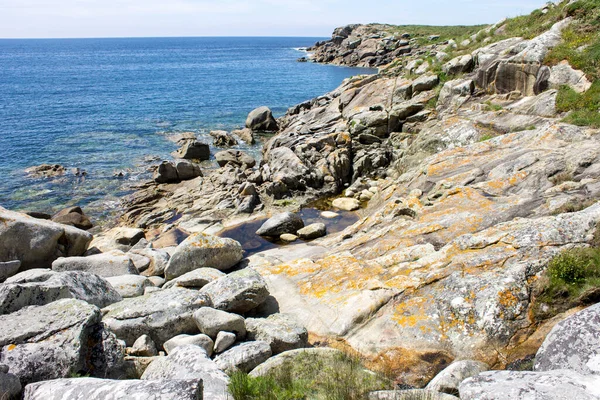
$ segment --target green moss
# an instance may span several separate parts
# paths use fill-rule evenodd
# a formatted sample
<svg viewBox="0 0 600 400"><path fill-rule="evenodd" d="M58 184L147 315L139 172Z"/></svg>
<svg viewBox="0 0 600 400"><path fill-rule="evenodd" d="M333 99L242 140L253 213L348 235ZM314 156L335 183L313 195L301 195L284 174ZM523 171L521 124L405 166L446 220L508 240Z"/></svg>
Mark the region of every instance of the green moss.
<svg viewBox="0 0 600 400"><path fill-rule="evenodd" d="M489 102L491 101L487 101L485 102L486 106L486 109L489 111L493 111L495 112L503 110L504 108L503 106L495 103Z"/></svg>
<svg viewBox="0 0 600 400"><path fill-rule="evenodd" d="M391 382L377 374L365 370L358 358L347 356L343 354L336 354L331 357L319 357L310 353L297 358L292 362L285 363L274 372L262 377L251 377L243 373L234 373L231 377L229 389L235 400L284 400L301 399L346 400L363 399L366 394L371 391L389 389L393 386Z"/></svg>

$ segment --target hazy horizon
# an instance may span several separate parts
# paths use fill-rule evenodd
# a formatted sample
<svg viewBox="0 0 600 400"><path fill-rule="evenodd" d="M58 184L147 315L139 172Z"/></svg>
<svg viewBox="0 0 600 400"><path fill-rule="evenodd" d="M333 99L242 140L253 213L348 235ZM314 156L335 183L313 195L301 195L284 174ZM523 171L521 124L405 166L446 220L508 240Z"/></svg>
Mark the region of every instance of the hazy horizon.
<svg viewBox="0 0 600 400"><path fill-rule="evenodd" d="M284 3L273 0L257 0L251 3L238 0L223 0L215 3L204 0L172 0L167 4L161 0L0 0L0 39L138 38L165 37L329 37L334 28L353 23L385 23L399 25L473 25L494 23L500 19L528 13L546 3L542 0L505 1L501 0L457 0L450 2L439 0L424 0L417 3L406 1L383 1L372 7L357 0L292 0Z"/></svg>

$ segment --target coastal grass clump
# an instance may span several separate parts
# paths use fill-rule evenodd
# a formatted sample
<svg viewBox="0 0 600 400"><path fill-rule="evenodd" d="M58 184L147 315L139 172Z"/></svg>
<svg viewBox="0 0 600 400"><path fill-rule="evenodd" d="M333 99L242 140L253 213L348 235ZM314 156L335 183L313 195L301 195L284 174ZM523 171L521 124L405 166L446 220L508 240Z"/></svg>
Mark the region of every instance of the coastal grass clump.
<svg viewBox="0 0 600 400"><path fill-rule="evenodd" d="M291 361L285 362L273 372L261 377L252 377L245 373L237 372L231 376L229 390L235 400L295 400L306 399L329 400L353 400L364 399L367 393L373 391L391 389L394 385L387 378L365 369L358 357L346 355L342 353L334 354L330 357L321 357L307 353Z"/></svg>
<svg viewBox="0 0 600 400"><path fill-rule="evenodd" d="M557 93L556 104L556 108L558 112L567 112L568 114L563 120L568 123L579 126L588 126L596 128L600 128L600 80L595 80L589 90L583 93L579 93L567 86L562 86Z"/></svg>
<svg viewBox="0 0 600 400"><path fill-rule="evenodd" d="M594 247L569 249L562 252L553 258L548 265L546 275L542 279L542 290L535 302L533 311L536 316L541 319L549 318L576 306L586 305L597 301L600 294L600 248Z"/></svg>
<svg viewBox="0 0 600 400"><path fill-rule="evenodd" d="M454 26L440 26L418 25L399 25L393 27L392 33L398 37L404 33L409 33L413 39L414 37L419 45L424 45L434 43L442 43L451 39L455 39L461 37L468 37L475 34L486 27L486 25L480 25L466 26L462 25ZM432 41L428 40L431 35L439 36L439 38Z"/></svg>
<svg viewBox="0 0 600 400"><path fill-rule="evenodd" d="M581 199L574 199L569 201L552 212L552 215L557 215L565 213L571 213L581 211L591 206L596 203L596 200L587 199L589 200Z"/></svg>

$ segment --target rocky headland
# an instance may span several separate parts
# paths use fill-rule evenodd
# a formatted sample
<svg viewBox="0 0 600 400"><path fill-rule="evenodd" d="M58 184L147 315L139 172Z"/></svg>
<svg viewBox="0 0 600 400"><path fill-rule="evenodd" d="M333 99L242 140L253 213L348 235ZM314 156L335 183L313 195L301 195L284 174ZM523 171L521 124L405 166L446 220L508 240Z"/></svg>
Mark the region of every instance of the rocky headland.
<svg viewBox="0 0 600 400"><path fill-rule="evenodd" d="M70 208L53 216L0 210L0 394L9 399L147 398L152 399L240 399L240 382L280 379L283 371L303 383L308 373L324 376L357 358L360 387L342 399L600 399L600 204L600 139L598 50L600 7L592 0L553 2L531 14L484 27L397 27L386 25L353 25L336 29L331 40L311 47L312 61L354 66L380 67L378 74L348 78L334 91L293 107L277 119L266 106L251 112L242 131L212 131L213 143L200 143L192 134L181 138L176 158L157 165L153 177L123 201L126 209L115 228L90 234L91 223L80 208ZM260 160L229 147L267 135ZM214 158L219 168L202 170L198 161ZM65 173L59 166L46 166L37 173ZM336 383L350 386L350 375L343 375ZM300 398L322 398L304 391Z"/></svg>

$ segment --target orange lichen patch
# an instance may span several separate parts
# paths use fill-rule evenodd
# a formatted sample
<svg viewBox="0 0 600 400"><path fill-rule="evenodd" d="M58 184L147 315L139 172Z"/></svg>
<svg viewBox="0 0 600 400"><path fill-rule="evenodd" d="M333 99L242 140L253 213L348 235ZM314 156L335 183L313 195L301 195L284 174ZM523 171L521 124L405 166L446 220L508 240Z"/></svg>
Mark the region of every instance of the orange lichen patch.
<svg viewBox="0 0 600 400"><path fill-rule="evenodd" d="M507 289L502 291L498 292L498 302L504 307L508 308L516 306L519 302L518 299L510 289Z"/></svg>
<svg viewBox="0 0 600 400"><path fill-rule="evenodd" d="M395 306L391 319L402 327L406 327L415 328L419 323L430 322L430 318L426 313L426 309L431 300L423 297L411 297Z"/></svg>
<svg viewBox="0 0 600 400"><path fill-rule="evenodd" d="M483 182L477 186L487 192L491 194L498 195L503 194L508 188L513 187L524 181L528 174L526 171L520 171L505 179L495 179Z"/></svg>
<svg viewBox="0 0 600 400"><path fill-rule="evenodd" d="M454 358L452 354L442 349L431 349L419 350L399 347L387 349L375 356L368 359L366 366L371 369L380 371L393 378L396 383L409 385L419 387L423 387L438 373L452 362Z"/></svg>
<svg viewBox="0 0 600 400"><path fill-rule="evenodd" d="M17 346L15 344L11 344L7 346L7 351L11 351L15 349Z"/></svg>
<svg viewBox="0 0 600 400"><path fill-rule="evenodd" d="M448 154L445 151L444 154L447 158L436 163L428 165L426 171L427 176L434 178L439 175L442 175L450 170L453 170L466 165L473 163L473 159L468 157L452 157L452 154Z"/></svg>

